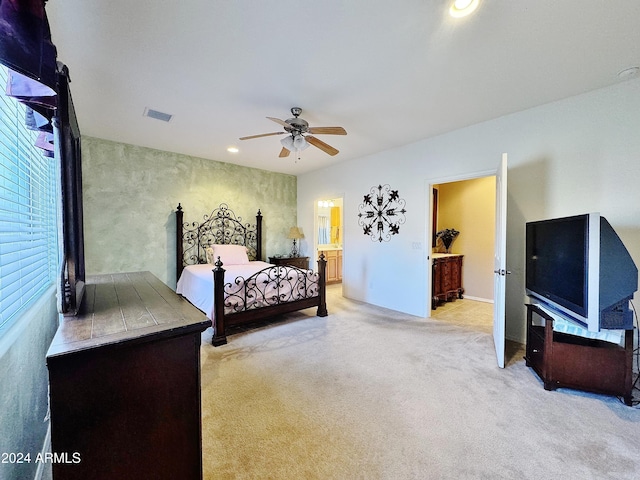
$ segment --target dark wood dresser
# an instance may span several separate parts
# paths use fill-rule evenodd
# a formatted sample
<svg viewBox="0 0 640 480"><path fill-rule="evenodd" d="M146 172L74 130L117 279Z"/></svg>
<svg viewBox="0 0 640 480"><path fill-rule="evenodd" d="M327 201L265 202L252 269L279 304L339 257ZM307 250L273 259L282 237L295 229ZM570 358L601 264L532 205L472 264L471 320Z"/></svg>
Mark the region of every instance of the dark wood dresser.
<svg viewBox="0 0 640 480"><path fill-rule="evenodd" d="M303 269L309 269L309 257L269 257L269 263L276 265L285 265L292 266Z"/></svg>
<svg viewBox="0 0 640 480"><path fill-rule="evenodd" d="M211 325L211 321L149 272L88 276L84 305L77 317L64 317L49 349L46 360L49 371L52 451L60 461L52 462L53 479L202 479L200 361L201 332Z"/></svg>
<svg viewBox="0 0 640 480"><path fill-rule="evenodd" d="M461 298L464 291L462 284L462 267L463 255L453 254L432 254L432 309L436 309L439 302L444 301L451 301L454 297Z"/></svg>

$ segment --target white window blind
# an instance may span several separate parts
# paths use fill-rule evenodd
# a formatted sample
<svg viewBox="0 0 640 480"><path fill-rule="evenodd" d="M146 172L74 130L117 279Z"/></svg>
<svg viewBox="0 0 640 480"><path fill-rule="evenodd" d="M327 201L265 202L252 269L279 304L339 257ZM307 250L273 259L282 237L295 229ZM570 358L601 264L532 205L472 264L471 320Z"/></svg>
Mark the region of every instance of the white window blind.
<svg viewBox="0 0 640 480"><path fill-rule="evenodd" d="M14 99L4 95L4 86L7 81L7 69L0 64L0 154L0 337L10 322L35 300L55 281L58 261L57 195L59 178L56 159L43 156L42 151L34 146L37 134L25 127L25 107Z"/></svg>

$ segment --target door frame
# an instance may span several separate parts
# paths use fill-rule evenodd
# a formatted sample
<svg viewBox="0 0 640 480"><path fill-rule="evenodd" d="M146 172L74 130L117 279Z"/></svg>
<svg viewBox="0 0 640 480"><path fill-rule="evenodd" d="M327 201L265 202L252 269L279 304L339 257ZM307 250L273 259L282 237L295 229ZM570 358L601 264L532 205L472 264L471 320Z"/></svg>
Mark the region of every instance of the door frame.
<svg viewBox="0 0 640 480"><path fill-rule="evenodd" d="M313 250L315 257L311 259L311 267L314 271L316 268L316 262L318 259L318 244L318 201L333 199L341 199L342 203L341 213L342 223L342 243L343 269L344 269L345 232L344 212L345 206L345 192L342 193L337 193L333 195L324 195L315 199L314 202L314 214L313 223L314 227L313 238Z"/></svg>
<svg viewBox="0 0 640 480"><path fill-rule="evenodd" d="M499 171L495 169L490 170L484 170L477 172L438 178L434 178L427 180L426 190L427 194L426 197L427 205L426 210L429 215L427 218L426 239L428 247L426 256L427 260L426 276L427 294L427 303L426 307L427 313L427 318L431 318L431 286L432 282L431 267L431 240L433 237L433 223L431 219L433 218L433 209L432 194L434 185L439 185L445 183L450 183L459 182L467 180L474 180L479 178L496 177L496 184ZM496 354L499 367L504 368L504 355L498 354L498 345L496 345ZM496 335L495 304L494 307L494 319L493 323L494 337L494 341ZM502 334L503 344L504 342L504 325L501 325L499 329ZM506 154L502 154L502 159L499 168L504 161L506 166ZM496 242L498 241L496 232L494 236ZM496 207L500 199L496 198ZM496 297L496 293L494 288L494 300ZM506 203L503 207L506 212ZM504 344L500 347L504 350ZM504 200L506 201L506 195Z"/></svg>
<svg viewBox="0 0 640 480"><path fill-rule="evenodd" d="M427 218L426 238L425 245L427 245L427 258L426 281L427 303L426 308L427 312L426 317L431 317L433 300L431 296L432 286L431 263L431 245L434 232L431 219L433 218L433 210L432 193L434 185L458 182L496 176L496 170L494 169L452 176L428 179L426 183L426 196L427 204L425 209L428 215Z"/></svg>

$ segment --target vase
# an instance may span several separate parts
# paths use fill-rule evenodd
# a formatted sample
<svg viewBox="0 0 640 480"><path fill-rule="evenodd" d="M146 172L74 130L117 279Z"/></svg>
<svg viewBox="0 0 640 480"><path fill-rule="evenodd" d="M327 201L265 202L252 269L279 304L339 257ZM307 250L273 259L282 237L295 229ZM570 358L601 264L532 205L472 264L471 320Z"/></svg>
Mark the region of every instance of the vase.
<svg viewBox="0 0 640 480"><path fill-rule="evenodd" d="M442 241L445 248L445 252L448 253L450 253L451 243L452 245L453 239L454 238L443 238Z"/></svg>

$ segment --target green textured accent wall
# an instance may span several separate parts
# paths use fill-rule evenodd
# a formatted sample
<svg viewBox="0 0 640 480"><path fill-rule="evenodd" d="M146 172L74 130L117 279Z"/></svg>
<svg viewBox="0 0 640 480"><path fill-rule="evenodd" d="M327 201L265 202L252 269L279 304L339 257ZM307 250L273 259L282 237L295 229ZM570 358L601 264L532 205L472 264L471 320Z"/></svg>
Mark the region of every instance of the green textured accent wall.
<svg viewBox="0 0 640 480"><path fill-rule="evenodd" d="M205 214L209 214L222 203L226 203L246 223L255 223L255 216L259 208L263 215L263 257L290 252L290 241L287 236L290 227L296 225L297 205L297 180L295 176L277 173L89 137L82 137L82 150L85 255L87 275L146 270L150 271L171 287L175 289L175 210L179 202L183 206L185 222L201 221Z"/></svg>

